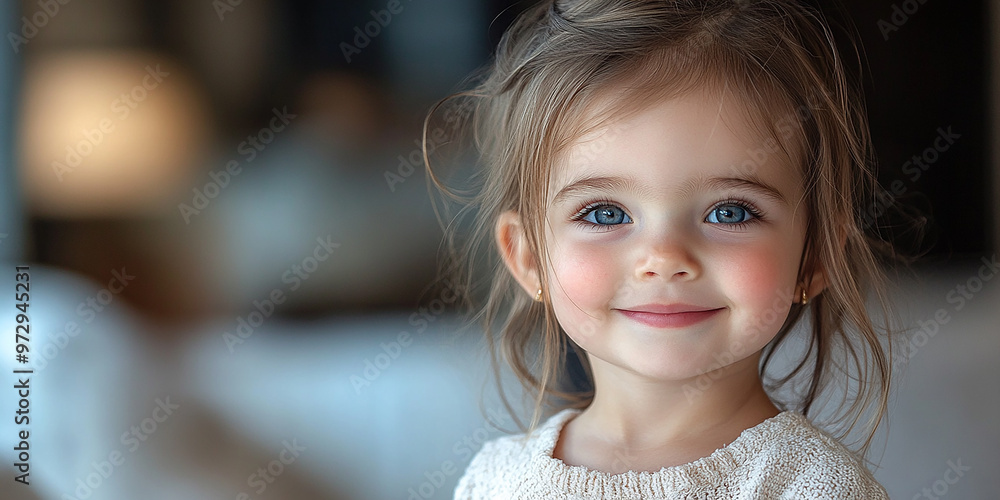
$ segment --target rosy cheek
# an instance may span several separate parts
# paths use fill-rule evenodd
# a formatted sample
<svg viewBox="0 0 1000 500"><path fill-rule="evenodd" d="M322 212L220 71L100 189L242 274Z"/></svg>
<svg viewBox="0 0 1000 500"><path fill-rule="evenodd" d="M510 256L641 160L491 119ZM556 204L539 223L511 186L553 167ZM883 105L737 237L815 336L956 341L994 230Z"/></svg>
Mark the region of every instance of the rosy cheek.
<svg viewBox="0 0 1000 500"><path fill-rule="evenodd" d="M740 262L738 270L730 275L733 277L733 286L738 288L744 298L760 297L769 294L769 288L773 288L779 271L773 260L764 256L757 255L752 258L744 257Z"/></svg>
<svg viewBox="0 0 1000 500"><path fill-rule="evenodd" d="M597 245L578 244L563 246L558 254L553 255L554 280L553 287L558 288L561 293L583 307L588 308L599 306L602 302L607 300L608 290L612 288L615 277L613 270L616 260L607 248L602 248Z"/></svg>
<svg viewBox="0 0 1000 500"><path fill-rule="evenodd" d="M768 334L776 333L788 312L792 301L795 267L779 248L763 247L755 249L744 249L730 261L734 263L725 273L728 278L722 286L727 287L726 294L739 308L738 313L743 315L743 321L749 321L750 326L758 326Z"/></svg>
<svg viewBox="0 0 1000 500"><path fill-rule="evenodd" d="M550 282L550 295L560 322L567 331L584 333L594 330L586 325L596 321L602 321L605 314L620 285L620 273L615 270L621 259L609 247L577 242L569 245L561 245L553 249Z"/></svg>

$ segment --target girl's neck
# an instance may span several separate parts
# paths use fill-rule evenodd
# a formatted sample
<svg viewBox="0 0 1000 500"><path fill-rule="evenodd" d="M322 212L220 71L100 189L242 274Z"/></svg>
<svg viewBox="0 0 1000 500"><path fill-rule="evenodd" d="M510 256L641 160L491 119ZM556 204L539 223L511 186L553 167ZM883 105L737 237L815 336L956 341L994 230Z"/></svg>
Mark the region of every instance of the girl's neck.
<svg viewBox="0 0 1000 500"><path fill-rule="evenodd" d="M637 448L668 446L672 443L694 443L705 440L714 443L710 451L733 441L742 431L780 413L764 392L757 370L759 357L758 353L711 374L680 381L653 381L592 358L591 363L595 380L595 397L591 405L578 416L574 426L577 432L587 432L593 438L615 446Z"/></svg>

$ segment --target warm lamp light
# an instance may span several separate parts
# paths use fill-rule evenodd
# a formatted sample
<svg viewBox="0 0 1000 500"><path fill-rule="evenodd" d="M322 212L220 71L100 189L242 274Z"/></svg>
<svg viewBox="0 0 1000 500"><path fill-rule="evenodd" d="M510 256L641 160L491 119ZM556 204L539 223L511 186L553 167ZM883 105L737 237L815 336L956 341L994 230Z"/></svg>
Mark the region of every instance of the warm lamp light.
<svg viewBox="0 0 1000 500"><path fill-rule="evenodd" d="M45 216L74 217L139 216L169 211L177 195L195 182L205 153L207 120L195 87L175 63L160 54L129 51L94 51L34 55L26 61L20 131L21 173L28 206L33 213Z"/></svg>

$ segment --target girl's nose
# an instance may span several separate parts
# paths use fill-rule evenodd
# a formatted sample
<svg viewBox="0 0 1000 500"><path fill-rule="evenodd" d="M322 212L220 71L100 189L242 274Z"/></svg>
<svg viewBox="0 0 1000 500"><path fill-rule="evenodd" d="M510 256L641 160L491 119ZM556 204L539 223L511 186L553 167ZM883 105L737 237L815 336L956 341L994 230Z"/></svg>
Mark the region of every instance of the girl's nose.
<svg viewBox="0 0 1000 500"><path fill-rule="evenodd" d="M659 279L686 281L696 279L703 271L689 239L682 236L676 237L667 236L659 239L648 246L641 257L636 268L636 278L640 280Z"/></svg>

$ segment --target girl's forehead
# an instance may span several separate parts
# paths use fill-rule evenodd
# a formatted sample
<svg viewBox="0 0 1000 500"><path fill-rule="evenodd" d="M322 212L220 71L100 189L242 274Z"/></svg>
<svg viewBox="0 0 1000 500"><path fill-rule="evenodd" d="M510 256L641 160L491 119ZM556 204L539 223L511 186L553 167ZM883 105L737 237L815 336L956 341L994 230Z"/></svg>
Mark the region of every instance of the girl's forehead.
<svg viewBox="0 0 1000 500"><path fill-rule="evenodd" d="M776 124L771 116L758 116L731 93L696 90L679 95L671 96L620 113L608 112L615 109L615 102L599 102L592 108L602 111L585 114L575 136L557 153L550 172L550 196L567 184L589 173L607 173L616 170L635 170L639 174L653 174L650 169L658 170L665 181L682 174L690 174L702 170L740 172L759 175L761 170L771 171L771 175L783 175L798 178L800 173L781 141L789 139L776 136L773 131L781 129L790 131L795 122L780 115Z"/></svg>

